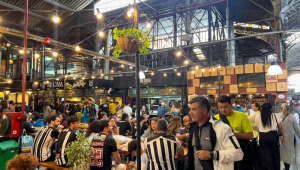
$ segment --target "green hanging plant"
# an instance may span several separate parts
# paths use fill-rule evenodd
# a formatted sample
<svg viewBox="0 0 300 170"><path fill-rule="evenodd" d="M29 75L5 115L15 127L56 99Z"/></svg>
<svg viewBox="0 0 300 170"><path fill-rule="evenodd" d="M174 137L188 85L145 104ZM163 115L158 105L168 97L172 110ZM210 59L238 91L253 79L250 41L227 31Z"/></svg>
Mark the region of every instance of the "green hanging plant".
<svg viewBox="0 0 300 170"><path fill-rule="evenodd" d="M140 31L137 29L136 28L132 29L131 28L120 30L119 31L117 27L113 30L114 35L113 37L116 41L117 39L117 44L115 47L113 54L117 59L122 51L123 52L128 54L132 54L136 52L138 49L140 53L150 54L149 53L148 49L150 46L150 40L155 39L155 37L153 36L147 36L149 32L150 31Z"/></svg>
<svg viewBox="0 0 300 170"><path fill-rule="evenodd" d="M68 166L74 170L87 169L89 169L90 161L90 155L92 147L91 142L88 138L86 138L83 132L83 130L81 130L78 134L75 141L69 143L65 150L65 155L67 155L68 159L67 166Z"/></svg>

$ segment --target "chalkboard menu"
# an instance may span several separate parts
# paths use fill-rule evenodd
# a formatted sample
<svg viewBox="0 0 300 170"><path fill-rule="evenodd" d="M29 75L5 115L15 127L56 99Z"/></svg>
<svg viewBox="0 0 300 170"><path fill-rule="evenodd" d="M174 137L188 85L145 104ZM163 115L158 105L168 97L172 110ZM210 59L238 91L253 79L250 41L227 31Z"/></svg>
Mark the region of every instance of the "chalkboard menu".
<svg viewBox="0 0 300 170"><path fill-rule="evenodd" d="M154 95L157 96L162 96L177 95L181 95L181 87L179 86L167 86L165 87L157 87L153 88L154 90Z"/></svg>
<svg viewBox="0 0 300 170"><path fill-rule="evenodd" d="M140 96L152 96L152 93L153 89L151 88L140 88ZM134 88L130 89L128 91L130 97L135 97L136 95L136 89Z"/></svg>

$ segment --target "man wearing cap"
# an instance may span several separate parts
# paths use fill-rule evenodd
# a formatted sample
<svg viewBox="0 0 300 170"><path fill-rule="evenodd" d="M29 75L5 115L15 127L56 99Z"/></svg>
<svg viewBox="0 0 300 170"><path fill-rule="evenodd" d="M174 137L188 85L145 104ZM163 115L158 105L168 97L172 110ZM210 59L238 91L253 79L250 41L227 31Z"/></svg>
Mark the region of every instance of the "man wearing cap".
<svg viewBox="0 0 300 170"><path fill-rule="evenodd" d="M162 102L161 104L161 108L160 106L157 111L157 115L163 115L165 118L165 114L170 114L170 112L168 112L168 111L165 107L166 104L164 103L166 102Z"/></svg>

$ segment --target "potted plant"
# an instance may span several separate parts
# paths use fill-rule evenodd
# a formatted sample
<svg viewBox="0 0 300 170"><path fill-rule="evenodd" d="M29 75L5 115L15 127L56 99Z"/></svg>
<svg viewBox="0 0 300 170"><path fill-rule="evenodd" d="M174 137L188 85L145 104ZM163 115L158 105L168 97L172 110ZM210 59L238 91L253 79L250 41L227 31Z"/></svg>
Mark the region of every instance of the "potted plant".
<svg viewBox="0 0 300 170"><path fill-rule="evenodd" d="M116 41L117 39L117 44L115 47L113 54L117 59L122 51L123 52L127 54L132 54L136 52L138 49L140 53L150 54L147 48L151 47L150 46L150 40L155 38L153 37L155 36L148 36L149 31L139 31L139 30L135 28L133 29L131 28L120 30L118 30L117 26L113 31L114 35L113 37Z"/></svg>
<svg viewBox="0 0 300 170"><path fill-rule="evenodd" d="M90 154L92 147L91 143L89 139L85 137L85 136L82 129L78 134L75 141L69 143L65 150L65 155L67 155L68 159L67 166L68 166L74 170L84 170L89 169L90 163Z"/></svg>

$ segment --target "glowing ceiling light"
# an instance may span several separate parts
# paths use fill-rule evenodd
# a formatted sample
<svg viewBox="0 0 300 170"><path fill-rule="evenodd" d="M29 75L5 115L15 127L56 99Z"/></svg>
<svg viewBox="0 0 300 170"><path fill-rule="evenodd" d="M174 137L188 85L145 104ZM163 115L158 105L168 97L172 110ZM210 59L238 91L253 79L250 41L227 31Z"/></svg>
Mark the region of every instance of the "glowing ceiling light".
<svg viewBox="0 0 300 170"><path fill-rule="evenodd" d="M128 18L129 17L133 16L132 15L132 14L129 10L127 13Z"/></svg>
<svg viewBox="0 0 300 170"><path fill-rule="evenodd" d="M100 31L99 34L100 38L101 37L104 35L103 31Z"/></svg>
<svg viewBox="0 0 300 170"><path fill-rule="evenodd" d="M154 75L154 72L151 72L151 75Z"/></svg>
<svg viewBox="0 0 300 170"><path fill-rule="evenodd" d="M205 72L205 69L202 69L202 72Z"/></svg>
<svg viewBox="0 0 300 170"><path fill-rule="evenodd" d="M164 74L165 78L167 75L165 72Z"/></svg>
<svg viewBox="0 0 300 170"><path fill-rule="evenodd" d="M185 60L184 63L187 64L190 62L187 60Z"/></svg>
<svg viewBox="0 0 300 170"><path fill-rule="evenodd" d="M85 78L86 77L82 77L83 81Z"/></svg>
<svg viewBox="0 0 300 170"><path fill-rule="evenodd" d="M112 68L111 73L114 73L114 70Z"/></svg>
<svg viewBox="0 0 300 170"><path fill-rule="evenodd" d="M76 80L76 77L74 75L73 79Z"/></svg>
<svg viewBox="0 0 300 170"><path fill-rule="evenodd" d="M149 21L146 25L146 28L150 29L151 27L151 23Z"/></svg>
<svg viewBox="0 0 300 170"><path fill-rule="evenodd" d="M53 52L53 56L56 57L58 56L58 53L57 52Z"/></svg>
<svg viewBox="0 0 300 170"><path fill-rule="evenodd" d="M176 74L179 76L182 74L179 72Z"/></svg>
<svg viewBox="0 0 300 170"><path fill-rule="evenodd" d="M56 78L57 81L59 81L59 78Z"/></svg>
<svg viewBox="0 0 300 170"><path fill-rule="evenodd" d="M22 54L24 53L24 50L19 50L19 53Z"/></svg>
<svg viewBox="0 0 300 170"><path fill-rule="evenodd" d="M215 68L211 69L214 71L215 71Z"/></svg>
<svg viewBox="0 0 300 170"><path fill-rule="evenodd" d="M182 52L181 51L177 51L176 54L177 56L181 56L182 54Z"/></svg>
<svg viewBox="0 0 300 170"><path fill-rule="evenodd" d="M37 83L39 82L35 82L35 85L39 84Z"/></svg>
<svg viewBox="0 0 300 170"><path fill-rule="evenodd" d="M129 10L132 14L134 12L134 8L130 8L131 9Z"/></svg>
<svg viewBox="0 0 300 170"><path fill-rule="evenodd" d="M96 76L92 76L92 79L96 78L94 77Z"/></svg>
<svg viewBox="0 0 300 170"><path fill-rule="evenodd" d="M104 75L105 74L101 74L102 78Z"/></svg>
<svg viewBox="0 0 300 170"><path fill-rule="evenodd" d="M76 46L75 49L76 51L80 51L80 47L78 46Z"/></svg>
<svg viewBox="0 0 300 170"><path fill-rule="evenodd" d="M195 69L199 69L199 66L196 66Z"/></svg>
<svg viewBox="0 0 300 170"><path fill-rule="evenodd" d="M133 69L132 65L131 67L130 65L130 69Z"/></svg>
<svg viewBox="0 0 300 170"><path fill-rule="evenodd" d="M52 22L58 23L60 19L59 18L56 14L55 16L53 16L52 20L54 21Z"/></svg>
<svg viewBox="0 0 300 170"><path fill-rule="evenodd" d="M39 54L37 52L35 55L35 58L39 58Z"/></svg>
<svg viewBox="0 0 300 170"><path fill-rule="evenodd" d="M124 68L124 65L122 63L121 68Z"/></svg>

